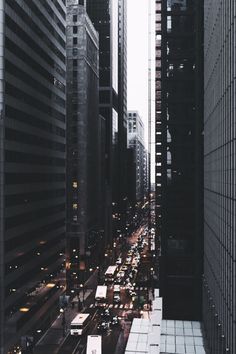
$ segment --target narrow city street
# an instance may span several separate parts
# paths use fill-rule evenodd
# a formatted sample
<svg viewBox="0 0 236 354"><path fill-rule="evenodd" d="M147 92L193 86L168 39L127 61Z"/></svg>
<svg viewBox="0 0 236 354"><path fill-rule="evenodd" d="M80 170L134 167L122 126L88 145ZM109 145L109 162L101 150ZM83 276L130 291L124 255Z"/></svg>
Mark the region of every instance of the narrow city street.
<svg viewBox="0 0 236 354"><path fill-rule="evenodd" d="M100 278L105 281L102 287L107 288L106 298L102 304L98 303L95 298L96 290L98 283L98 275L96 270L86 283L86 289L84 293L81 292L79 297L82 304L82 309L80 309L76 297L70 299L70 301L64 313L60 314L50 329L48 330L37 344L34 351L35 354L86 354L87 335L102 335L102 354L120 353L124 353L130 328L134 317L141 317L144 311L148 309L150 297L152 296L149 280L149 276L151 264L148 255L148 235L147 224L141 224L126 240L127 247L123 251L118 247L119 254L114 265L115 271L111 279L108 282L106 272L100 274ZM83 330L81 335L71 335L71 322L80 313L89 314L89 323ZM110 259L109 265L113 265Z"/></svg>

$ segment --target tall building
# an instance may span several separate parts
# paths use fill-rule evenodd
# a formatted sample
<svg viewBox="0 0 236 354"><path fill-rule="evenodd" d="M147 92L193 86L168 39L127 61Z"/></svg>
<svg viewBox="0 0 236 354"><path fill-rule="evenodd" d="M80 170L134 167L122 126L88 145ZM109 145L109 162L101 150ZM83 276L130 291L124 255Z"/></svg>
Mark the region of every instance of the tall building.
<svg viewBox="0 0 236 354"><path fill-rule="evenodd" d="M100 175L99 134L99 58L99 51L98 34L94 28L89 18L83 5L74 5L74 1L67 0L67 114L67 246L67 254L68 260L67 264L69 285L73 286L74 281L78 285L85 280L85 272L96 260L97 249L91 260L89 256L100 238L96 237L99 229L100 215L99 211ZM97 259L97 266L100 261Z"/></svg>
<svg viewBox="0 0 236 354"><path fill-rule="evenodd" d="M114 180L114 176L117 170L117 159L114 158L116 155L118 147L118 20L119 16L118 11L118 0L87 0L87 11L95 27L99 34L99 84L100 88L99 101L99 114L105 118L106 139L105 144L105 193L104 197L105 203L105 227L106 243L111 247L112 239L112 211Z"/></svg>
<svg viewBox="0 0 236 354"><path fill-rule="evenodd" d="M27 346L27 335L31 341L36 340L37 330L41 330L50 322L59 303L59 296L63 290L62 277L60 271L63 267L65 239L65 130L66 97L65 92L65 72L66 68L65 57L65 0L52 1L48 0L43 1L1 0L0 5L0 20L1 70L0 108L1 112L0 123L0 280L0 352L5 354L14 343L24 342Z"/></svg>
<svg viewBox="0 0 236 354"><path fill-rule="evenodd" d="M198 0L167 0L163 1L157 0L156 5L156 223L157 239L161 241L160 274L160 288L164 303L163 309L165 318L197 320L201 318L201 290L203 225L202 178L202 127L203 123L202 102L202 85L203 81L202 72L202 20L203 2Z"/></svg>
<svg viewBox="0 0 236 354"><path fill-rule="evenodd" d="M236 72L235 63L236 50L235 45L236 26L235 9L235 2L231 0L226 2L216 2L213 7L211 1L207 0L204 3L204 90L205 94L204 115L204 268L203 291L203 316L211 354L236 353L236 253L235 174L235 144L236 140L235 121L235 112L236 108L235 97Z"/></svg>
<svg viewBox="0 0 236 354"><path fill-rule="evenodd" d="M117 167L115 185L113 196L116 203L116 210L119 216L120 222L118 226L123 233L126 226L127 197L127 0L118 0L118 48L118 157L118 163Z"/></svg>
<svg viewBox="0 0 236 354"><path fill-rule="evenodd" d="M146 154L146 150L144 144L144 125L142 119L137 111L128 111L128 125L127 142L128 148L134 150L134 161L136 168L135 179L133 182L136 186L135 191L136 197L136 201L142 201L145 195L145 186L146 188L145 182L148 177L144 175L147 173L146 159L147 161Z"/></svg>

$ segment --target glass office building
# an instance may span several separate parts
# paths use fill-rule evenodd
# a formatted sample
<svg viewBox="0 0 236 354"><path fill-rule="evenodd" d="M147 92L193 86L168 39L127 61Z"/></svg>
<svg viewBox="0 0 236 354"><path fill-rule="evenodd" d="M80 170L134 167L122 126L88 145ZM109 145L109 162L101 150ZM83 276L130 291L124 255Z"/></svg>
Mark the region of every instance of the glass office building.
<svg viewBox="0 0 236 354"><path fill-rule="evenodd" d="M236 353L236 247L235 180L236 128L235 112L236 108L235 97L236 71L235 64L236 46L236 34L235 1L217 2L212 6L212 1L206 0L204 4L204 87L205 96L204 113L204 268L203 291L203 317L211 354Z"/></svg>
<svg viewBox="0 0 236 354"><path fill-rule="evenodd" d="M63 267L65 239L65 107L66 74L65 55L65 0L50 1L28 0L1 0L0 5L1 81L0 98L1 106L0 129L0 276L0 352L5 353L11 345L18 343L27 335L36 340L39 323L41 329L51 321L55 308L59 303L58 299L63 289L63 279L60 271Z"/></svg>

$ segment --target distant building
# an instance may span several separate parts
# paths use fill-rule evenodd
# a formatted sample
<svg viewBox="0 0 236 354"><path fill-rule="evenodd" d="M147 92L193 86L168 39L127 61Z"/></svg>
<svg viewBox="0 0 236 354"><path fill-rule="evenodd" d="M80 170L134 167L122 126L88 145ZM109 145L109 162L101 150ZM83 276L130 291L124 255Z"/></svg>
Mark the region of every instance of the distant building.
<svg viewBox="0 0 236 354"><path fill-rule="evenodd" d="M204 266L203 289L203 318L211 354L236 353L236 214L236 142L235 117L236 107L235 95L236 75L235 59L236 51L236 19L232 12L235 7L235 1L216 2L213 7L211 1L205 0L204 5L204 94L205 103L204 110Z"/></svg>
<svg viewBox="0 0 236 354"><path fill-rule="evenodd" d="M127 158L126 156L127 165L126 169L127 171L127 194L128 204L133 207L135 206L136 202L136 162L135 164L136 158L135 149L131 148L127 148Z"/></svg>
<svg viewBox="0 0 236 354"><path fill-rule="evenodd" d="M100 172L100 145L99 101L99 49L98 34L89 18L83 5L74 5L74 1L67 0L67 5L67 244L68 274L69 284L78 283L86 279L85 271L94 264L89 258L92 249L98 240L98 231L100 227L100 208L99 204L100 200L101 185ZM93 257L95 263L97 259Z"/></svg>
<svg viewBox="0 0 236 354"><path fill-rule="evenodd" d="M59 304L59 297L63 291L64 280L62 271L64 267L66 184L65 166L66 142L66 38L65 34L66 14L65 1L36 0L21 1L1 0L0 5L0 78L1 82L0 99L0 353L6 353L15 344L30 345L30 341L37 340L37 328L43 330L50 324Z"/></svg>
<svg viewBox="0 0 236 354"><path fill-rule="evenodd" d="M199 0L188 1L182 0L170 0L164 1L156 0L156 161L156 229L157 241L161 243L160 274L160 289L163 302L164 318L190 320L200 320L202 316L202 285L203 255L203 182L202 156L203 152L203 96L203 71L202 67L203 29L202 17L203 11L203 1Z"/></svg>
<svg viewBox="0 0 236 354"><path fill-rule="evenodd" d="M147 163L146 150L144 144L144 125L142 119L137 111L128 111L128 123L127 138L127 142L128 148L134 150L134 162L136 166L136 177L134 182L136 186L136 201L140 201L144 198L145 194L145 185L147 178L146 174L147 172Z"/></svg>

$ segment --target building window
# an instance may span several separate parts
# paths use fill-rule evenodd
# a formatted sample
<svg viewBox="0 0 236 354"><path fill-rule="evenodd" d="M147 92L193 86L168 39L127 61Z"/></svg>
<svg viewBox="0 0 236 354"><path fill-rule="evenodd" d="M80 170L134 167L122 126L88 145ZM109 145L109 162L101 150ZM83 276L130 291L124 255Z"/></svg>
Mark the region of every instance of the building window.
<svg viewBox="0 0 236 354"><path fill-rule="evenodd" d="M77 215L73 215L73 221L77 221L78 220L78 216Z"/></svg>
<svg viewBox="0 0 236 354"><path fill-rule="evenodd" d="M77 34L78 29L77 26L73 26L73 34Z"/></svg>
<svg viewBox="0 0 236 354"><path fill-rule="evenodd" d="M73 188L77 188L78 186L78 185L77 181L73 181L73 185L72 183L73 187Z"/></svg>
<svg viewBox="0 0 236 354"><path fill-rule="evenodd" d="M73 15L73 22L77 22L77 15Z"/></svg>
<svg viewBox="0 0 236 354"><path fill-rule="evenodd" d="M72 207L73 205L73 210L77 210L78 208L78 204L77 203L73 203Z"/></svg>
<svg viewBox="0 0 236 354"><path fill-rule="evenodd" d="M77 44L77 37L73 37L73 44Z"/></svg>
<svg viewBox="0 0 236 354"><path fill-rule="evenodd" d="M77 59L73 59L73 66L77 66Z"/></svg>

